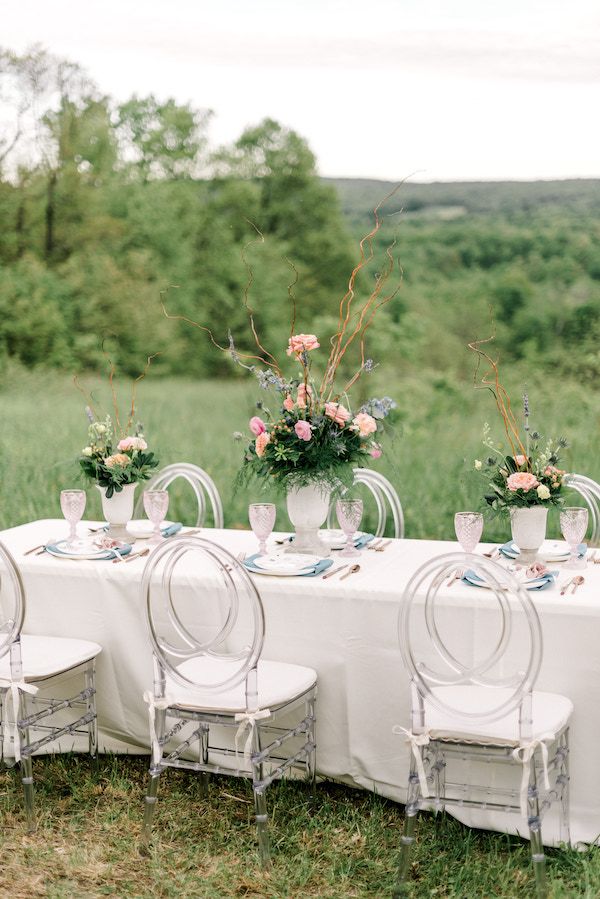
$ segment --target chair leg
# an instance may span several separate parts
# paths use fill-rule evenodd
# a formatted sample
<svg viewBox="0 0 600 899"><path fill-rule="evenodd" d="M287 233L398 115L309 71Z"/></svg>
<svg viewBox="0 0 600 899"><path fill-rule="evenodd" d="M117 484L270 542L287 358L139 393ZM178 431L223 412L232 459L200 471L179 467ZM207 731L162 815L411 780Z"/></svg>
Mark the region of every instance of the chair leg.
<svg viewBox="0 0 600 899"><path fill-rule="evenodd" d="M26 693L19 691L19 704L18 719L16 723L16 738L20 743L21 756L20 767L21 780L23 788L27 832L35 832L36 828L35 806L32 761L31 755L24 753L30 742L29 727L20 727L19 722L27 718L29 712Z"/></svg>
<svg viewBox="0 0 600 899"><path fill-rule="evenodd" d="M306 761L307 769L307 778L309 782L312 796L314 797L315 793L316 777L316 718L315 711L316 697L313 692L306 701L306 715L310 721L306 736L307 742L311 747L308 752Z"/></svg>
<svg viewBox="0 0 600 899"><path fill-rule="evenodd" d="M263 867L269 866L270 860L270 846L268 830L268 817L266 801L266 787L263 782L263 762L255 763L254 758L261 750L260 726L256 722L253 732L252 753L253 787L255 806L255 814L260 860Z"/></svg>
<svg viewBox="0 0 600 899"><path fill-rule="evenodd" d="M557 785L560 784L560 793L559 797L560 805L559 811L560 841L569 846L571 842L570 835L570 803L569 782L570 778L569 771L569 731L567 727L561 738L559 748L561 755L560 773L557 779Z"/></svg>
<svg viewBox="0 0 600 899"><path fill-rule="evenodd" d="M410 857L411 849L415 839L415 830L421 792L415 757L411 754L411 760L403 834L401 840L401 847L396 886L393 895L395 899L405 894L408 887L408 883L410 867Z"/></svg>
<svg viewBox="0 0 600 899"><path fill-rule="evenodd" d="M539 801L537 785L534 753L529 763L529 781L527 805L528 809L528 822L530 837L531 856L534 869L537 899L544 899L547 895L546 864L541 831L541 822L539 812Z"/></svg>
<svg viewBox="0 0 600 899"><path fill-rule="evenodd" d="M150 840L155 808L157 803L158 785L159 777L161 773L160 765L156 767L151 765L148 784L144 802L144 816L141 834L140 847L142 851L147 850Z"/></svg>
<svg viewBox="0 0 600 899"><path fill-rule="evenodd" d="M209 758L208 746L209 744L209 725L205 723L201 725L201 731L199 739L199 760L202 764L207 765ZM201 782L201 791L204 798L207 799L209 794L210 773L206 772L201 772L200 776Z"/></svg>
<svg viewBox="0 0 600 899"><path fill-rule="evenodd" d="M91 660L85 670L85 687L90 693L86 701L87 709L88 713L93 714L93 719L88 722L88 738L89 754L92 759L96 759L98 750L98 733L95 682L95 660Z"/></svg>

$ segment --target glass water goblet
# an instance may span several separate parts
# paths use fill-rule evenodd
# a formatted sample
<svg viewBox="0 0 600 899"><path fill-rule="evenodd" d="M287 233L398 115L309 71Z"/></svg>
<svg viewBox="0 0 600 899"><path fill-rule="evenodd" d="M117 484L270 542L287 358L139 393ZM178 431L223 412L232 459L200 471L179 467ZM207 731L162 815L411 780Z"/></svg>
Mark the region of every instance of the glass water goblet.
<svg viewBox="0 0 600 899"><path fill-rule="evenodd" d="M253 532L259 542L259 555L266 555L267 551L266 542L274 528L276 516L276 506L271 503L251 503L249 506L249 521Z"/></svg>
<svg viewBox="0 0 600 899"><path fill-rule="evenodd" d="M77 539L77 525L82 518L86 504L86 493L82 490L77 490L67 489L60 492L60 503L62 512L66 520L70 526L70 531L67 540L67 549L75 549L81 546L83 541Z"/></svg>
<svg viewBox="0 0 600 899"><path fill-rule="evenodd" d="M579 558L579 545L583 540L587 531L588 521L588 509L580 507L568 507L560 511L560 523L561 531L565 540L569 546L570 554L569 560L565 563L564 567L568 569L580 569L586 567L586 563L585 558Z"/></svg>
<svg viewBox="0 0 600 899"><path fill-rule="evenodd" d="M346 544L340 555L346 557L354 557L360 555L359 551L354 545L354 536L357 531L363 515L363 501L360 499L349 500L339 499L336 504L336 512L339 524L346 537Z"/></svg>
<svg viewBox="0 0 600 899"><path fill-rule="evenodd" d="M143 496L143 501L144 509L148 518L153 523L153 532L149 542L150 546L159 544L165 539L162 535L160 527L166 516L169 504L169 495L167 490L145 490Z"/></svg>
<svg viewBox="0 0 600 899"><path fill-rule="evenodd" d="M483 529L483 515L480 513L467 511L456 513L454 517L454 526L457 539L462 549L466 553L473 553L479 542Z"/></svg>

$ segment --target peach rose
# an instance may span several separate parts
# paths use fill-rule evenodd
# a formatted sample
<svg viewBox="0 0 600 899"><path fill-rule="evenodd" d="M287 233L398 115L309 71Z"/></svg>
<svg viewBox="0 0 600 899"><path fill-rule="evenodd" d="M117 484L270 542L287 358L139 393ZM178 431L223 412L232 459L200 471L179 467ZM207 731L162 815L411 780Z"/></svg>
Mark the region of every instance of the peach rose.
<svg viewBox="0 0 600 899"><path fill-rule="evenodd" d="M255 443L255 449L257 457L261 457L264 455L267 444L270 442L270 435L264 431L257 435Z"/></svg>
<svg viewBox="0 0 600 899"><path fill-rule="evenodd" d="M122 453L118 453L107 457L104 461L104 463L107 467L112 468L118 466L125 466L131 463L130 457Z"/></svg>
<svg viewBox="0 0 600 899"><path fill-rule="evenodd" d="M255 416L250 419L249 424L250 430L254 436L258 436L266 431L266 427L264 422L259 416Z"/></svg>
<svg viewBox="0 0 600 899"><path fill-rule="evenodd" d="M117 449L121 451L130 451L143 450L147 449L147 443L142 437L125 437L117 444Z"/></svg>
<svg viewBox="0 0 600 899"><path fill-rule="evenodd" d="M528 463L527 462L527 458L526 456L522 454L517 454L519 455L514 456L514 460L517 466L521 467Z"/></svg>
<svg viewBox="0 0 600 899"><path fill-rule="evenodd" d="M320 347L316 335L310 334L299 334L291 337L288 342L287 355L289 356L293 354L298 356L304 352L307 352Z"/></svg>
<svg viewBox="0 0 600 899"><path fill-rule="evenodd" d="M307 399L312 398L312 390L310 386L303 383L301 383L298 388L297 397L297 405L302 408L306 407Z"/></svg>
<svg viewBox="0 0 600 899"><path fill-rule="evenodd" d="M295 424L294 429L296 434L299 439L306 441L310 440L312 435L312 426L307 422L303 420L300 420Z"/></svg>
<svg viewBox="0 0 600 899"><path fill-rule="evenodd" d="M291 411L295 405L292 397L288 394L285 399L283 403L283 406L287 411Z"/></svg>
<svg viewBox="0 0 600 899"><path fill-rule="evenodd" d="M377 430L377 424L374 418L368 414L360 411L353 420L352 425L353 430L357 430L362 438L373 433Z"/></svg>
<svg viewBox="0 0 600 899"><path fill-rule="evenodd" d="M331 419L342 428L350 418L350 413L341 404L329 402L325 404L324 411L325 415Z"/></svg>
<svg viewBox="0 0 600 899"><path fill-rule="evenodd" d="M537 487L539 483L536 477L532 474L528 472L517 472L510 475L507 480L507 486L510 491L515 492L520 489L526 492Z"/></svg>

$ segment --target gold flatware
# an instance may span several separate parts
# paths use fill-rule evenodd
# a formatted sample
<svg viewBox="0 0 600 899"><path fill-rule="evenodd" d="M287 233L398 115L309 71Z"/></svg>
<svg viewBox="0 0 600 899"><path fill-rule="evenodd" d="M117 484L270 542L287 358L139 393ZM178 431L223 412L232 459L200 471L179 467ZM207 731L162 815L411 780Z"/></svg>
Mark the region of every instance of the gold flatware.
<svg viewBox="0 0 600 899"><path fill-rule="evenodd" d="M387 539L389 540L385 541L379 545L375 548L375 551L379 552L383 552L392 542L392 539Z"/></svg>
<svg viewBox="0 0 600 899"><path fill-rule="evenodd" d="M150 547L129 555L122 561L129 562L138 558L144 557L150 553ZM113 559L113 563L120 561L117 559Z"/></svg>
<svg viewBox="0 0 600 899"><path fill-rule="evenodd" d="M572 594L576 593L575 592L579 586L585 583L585 578L580 575L573 578L573 585Z"/></svg>
<svg viewBox="0 0 600 899"><path fill-rule="evenodd" d="M44 554L46 551L46 546L44 544L36 553L35 551L35 556Z"/></svg>
<svg viewBox="0 0 600 899"><path fill-rule="evenodd" d="M331 569L322 575L322 579L325 579L331 576L348 567L349 563L344 564Z"/></svg>
<svg viewBox="0 0 600 899"><path fill-rule="evenodd" d="M483 556L492 559L496 558L500 553L500 549L497 545L497 547L495 547L491 550L483 553Z"/></svg>
<svg viewBox="0 0 600 899"><path fill-rule="evenodd" d="M38 550L45 550L45 545L42 544L34 547L24 552L23 555L26 556L37 551Z"/></svg>
<svg viewBox="0 0 600 899"><path fill-rule="evenodd" d="M377 550L377 549L383 542L384 541L380 538L379 538L369 544L367 548L370 550Z"/></svg>
<svg viewBox="0 0 600 899"><path fill-rule="evenodd" d="M587 557L587 561L594 561L596 556L597 550L593 548Z"/></svg>
<svg viewBox="0 0 600 899"><path fill-rule="evenodd" d="M461 577L461 573L458 569L454 571L454 572L448 581L446 585L447 587L451 587L455 581Z"/></svg>
<svg viewBox="0 0 600 899"><path fill-rule="evenodd" d="M342 580L346 578L352 574L360 571L360 566L359 564L355 564L351 566L351 568L340 577L339 580Z"/></svg>
<svg viewBox="0 0 600 899"><path fill-rule="evenodd" d="M560 595L564 595L568 589L573 583L575 579L576 578L572 578L564 584L560 592Z"/></svg>

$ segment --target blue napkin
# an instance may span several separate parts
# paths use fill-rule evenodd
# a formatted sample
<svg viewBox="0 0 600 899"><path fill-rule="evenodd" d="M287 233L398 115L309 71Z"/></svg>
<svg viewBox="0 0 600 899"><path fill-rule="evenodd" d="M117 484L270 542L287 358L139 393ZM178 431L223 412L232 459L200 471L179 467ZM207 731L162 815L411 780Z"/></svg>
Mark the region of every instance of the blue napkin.
<svg viewBox="0 0 600 899"><path fill-rule="evenodd" d="M43 548L51 554L63 555L69 558L73 558L73 555L61 549L60 544L65 541L60 541L56 544L48 544ZM117 555L113 549L106 548L103 555L96 556L93 561L102 560L108 560L117 558ZM119 556L127 556L132 550L132 546L129 544L123 544L117 548ZM91 551L92 552L94 548L92 546ZM96 549L101 550L97 546Z"/></svg>
<svg viewBox="0 0 600 899"><path fill-rule="evenodd" d="M499 552L509 559L517 559L520 553L519 550L514 541L509 541L499 548ZM587 544L583 543L578 545L578 554L580 558L586 555L587 548Z"/></svg>
<svg viewBox="0 0 600 899"><path fill-rule="evenodd" d="M558 571L550 571L545 574L522 582L523 586L528 590L541 590L545 589L553 584L558 574ZM462 577L463 582L472 586L481 587L485 585L485 581L472 570L467 570Z"/></svg>
<svg viewBox="0 0 600 899"><path fill-rule="evenodd" d="M321 559L315 566L314 568L309 568L305 571L299 571L297 576L308 577L318 576L332 566L333 562L331 559ZM254 564L254 560L261 555L257 553L244 560L243 564L250 572L261 573L265 572Z"/></svg>
<svg viewBox="0 0 600 899"><path fill-rule="evenodd" d="M164 538L169 537L174 535L180 531L183 526L181 522L176 522L168 526L161 529L161 533Z"/></svg>

